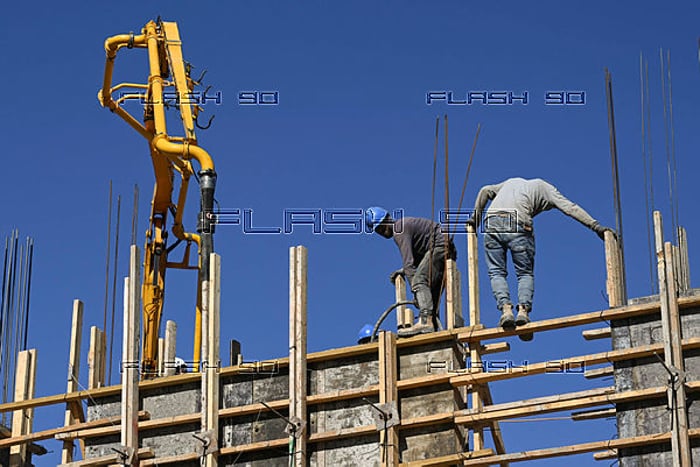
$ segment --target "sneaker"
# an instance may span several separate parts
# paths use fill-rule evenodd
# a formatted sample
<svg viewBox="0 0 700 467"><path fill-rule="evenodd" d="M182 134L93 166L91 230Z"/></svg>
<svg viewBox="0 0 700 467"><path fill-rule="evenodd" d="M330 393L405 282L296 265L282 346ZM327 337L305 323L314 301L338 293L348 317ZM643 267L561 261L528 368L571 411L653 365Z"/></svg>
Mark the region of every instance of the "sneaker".
<svg viewBox="0 0 700 467"><path fill-rule="evenodd" d="M515 319L515 326L522 326L530 323L529 313L531 309L522 305L517 306L518 311L517 316ZM534 337L534 333L522 333L524 334L519 334L519 338L524 341L531 341Z"/></svg>
<svg viewBox="0 0 700 467"><path fill-rule="evenodd" d="M503 304L501 315L498 326L503 328L507 330L511 330L515 328L515 318L512 309L512 304Z"/></svg>

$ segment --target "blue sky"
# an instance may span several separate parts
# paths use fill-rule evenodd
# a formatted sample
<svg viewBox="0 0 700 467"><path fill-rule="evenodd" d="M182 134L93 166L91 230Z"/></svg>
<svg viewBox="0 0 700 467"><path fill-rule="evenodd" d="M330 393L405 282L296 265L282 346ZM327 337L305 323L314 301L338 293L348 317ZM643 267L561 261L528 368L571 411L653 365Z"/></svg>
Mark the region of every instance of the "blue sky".
<svg viewBox="0 0 700 467"><path fill-rule="evenodd" d="M463 207L470 207L480 186L514 176L546 178L605 225L614 223L604 79L606 66L613 76L629 291L631 297L650 294L640 126L639 52L650 61L655 203L670 226L658 49L672 50L673 104L681 224L688 229L692 264L700 227L692 203L697 197L699 83L697 2L637 2L633 8L619 3L504 2L497 7L464 2L314 2L138 3L25 2L5 6L0 29L5 97L0 116L5 137L0 232L5 236L15 227L36 240L29 345L39 350L38 396L64 392L72 299L85 301L84 344L86 350L90 325L102 325L108 188L110 179L123 202L119 278L126 274L133 185L140 185L138 245L143 246L153 178L146 142L117 117L101 108L96 99L104 67L103 39L111 35L136 31L156 16L179 23L185 58L207 73L205 83L222 96L220 105L208 104L205 113L217 115L210 130L198 132L200 144L213 156L218 174L217 199L224 209L252 209L254 226L282 227L285 209L358 209L373 205L404 209L407 215L430 217L435 118L449 115L451 207L456 205L477 123L483 124ZM215 250L222 255L221 340L240 339L245 360L271 359L288 353L288 248L299 243L309 248L309 351L352 345L362 324L372 323L394 298L388 275L401 264L395 244L373 235L314 235L309 227L297 226L291 235L245 235L241 226L223 225L215 235ZM605 308L604 249L596 235L560 213L550 212L536 218L537 258L533 319L543 319ZM614 421L575 422L543 421L503 424L506 446L513 451L613 438L616 432ZM607 350L610 342L585 342L577 330L540 334L528 345L510 337L512 361L542 361ZM189 271L168 271L164 318L178 322L178 355L191 356L195 275ZM611 380L588 382L579 375L545 375L531 380L492 384L496 403L613 384ZM529 92L528 105L426 105L427 91L496 91ZM121 51L116 64L115 81L145 81L148 66L143 50ZM279 105L239 105L241 91L278 91ZM482 266L481 298L483 323L493 327L498 317ZM585 105L544 105L547 91L585 92ZM37 409L35 430L62 423L62 409ZM198 195L192 186L185 224L194 229ZM458 266L466 272L465 237L457 237ZM436 210L442 207L444 179L440 161ZM591 465L591 454L572 457L570 465ZM55 452L35 461L39 466L56 464ZM58 453L60 444L51 440L43 444ZM84 355L81 382L86 383L87 367ZM170 118L173 133L182 128ZM554 459L536 465L561 465ZM122 336L117 328L115 349Z"/></svg>

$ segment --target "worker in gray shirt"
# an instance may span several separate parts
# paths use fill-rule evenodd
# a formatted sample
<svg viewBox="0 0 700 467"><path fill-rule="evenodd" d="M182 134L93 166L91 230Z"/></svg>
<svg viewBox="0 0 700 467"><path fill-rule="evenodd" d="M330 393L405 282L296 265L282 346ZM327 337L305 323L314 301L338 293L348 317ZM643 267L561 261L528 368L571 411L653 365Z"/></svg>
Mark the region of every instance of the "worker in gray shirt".
<svg viewBox="0 0 700 467"><path fill-rule="evenodd" d="M510 178L498 184L484 186L479 192L475 203L474 212L468 223L475 227L481 224L482 216L484 216L484 247L492 291L501 315L498 325L507 330L530 322L529 315L531 310L534 291L534 271L535 245L533 225L533 218L541 212L556 208L565 214L577 220L594 231L603 239L605 231L610 229L602 225L579 206L565 197L552 185L541 179ZM518 282L518 295L517 318L514 314L507 282L507 253L510 250ZM532 340L532 333L519 334L522 340ZM488 201L492 202L484 215L484 209Z"/></svg>
<svg viewBox="0 0 700 467"><path fill-rule="evenodd" d="M394 220L386 210L380 207L371 207L365 212L366 225L385 238L393 238L402 256L403 267L391 274L390 280L393 284L395 277L400 274L404 275L409 284L420 312L418 322L412 326L398 330L399 337L407 337L422 333L428 333L436 330L439 297L442 290L446 256L456 260L456 250L451 240L446 240L439 224L427 219L411 217L405 217Z"/></svg>

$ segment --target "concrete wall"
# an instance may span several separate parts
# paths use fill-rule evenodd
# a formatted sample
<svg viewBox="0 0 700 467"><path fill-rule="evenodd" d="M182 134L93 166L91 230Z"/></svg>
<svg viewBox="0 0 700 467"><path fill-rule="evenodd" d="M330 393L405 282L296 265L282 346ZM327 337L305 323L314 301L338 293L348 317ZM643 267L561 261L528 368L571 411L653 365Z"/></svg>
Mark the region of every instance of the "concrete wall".
<svg viewBox="0 0 700 467"><path fill-rule="evenodd" d="M619 438L623 438L667 432L671 430L671 420L672 412L667 406L667 397L663 397L653 400L617 404L617 421ZM651 357L614 363L616 392L621 392L663 386L667 385L669 375L657 357ZM611 322L613 346L615 350L660 343L664 342L659 314L646 316ZM643 447L619 450L620 466L625 467L634 467L672 465L670 442L666 445L651 445ZM700 336L700 308L681 310L682 339ZM685 359L686 381L700 380L700 350L684 351ZM700 427L700 405L697 394L687 392L689 427L694 428ZM691 441L694 465L700 465L700 443ZM658 301L658 296L654 296L630 300L630 304Z"/></svg>
<svg viewBox="0 0 700 467"><path fill-rule="evenodd" d="M268 402L288 398L288 373L286 367L276 366L272 360L263 365L246 365L248 373L221 376L220 402L222 408L238 407L262 401ZM310 395L366 387L379 384L377 352L310 363L308 367L308 391ZM434 426L400 430L400 450L402 461L416 460L462 452L466 447L464 429L450 422ZM380 464L379 431L361 436L307 444L307 454L310 466L362 465L371 466ZM398 348L398 363L399 379L405 379L464 367L463 347L451 341ZM308 405L307 433L311 434L375 424L373 407L360 398ZM219 439L221 448L285 438L286 421L274 414L266 411L233 418L221 418ZM448 383L429 387L400 391L399 410L401 420L452 411L465 408L462 391L456 391ZM153 419L200 412L200 382L184 384L141 393L141 410L149 410ZM192 435L200 431L198 423L140 432L141 447L152 447L158 457L195 452L199 443ZM288 445L282 447L219 457L219 466L288 466ZM118 396L89 402L88 419L92 420L119 414L120 405ZM116 436L86 439L86 458L113 453L110 448L118 446L120 438ZM437 369L429 362L447 362L442 369ZM377 404L379 397L373 396L369 400ZM200 465L196 461L177 465ZM287 408L280 413L288 414Z"/></svg>

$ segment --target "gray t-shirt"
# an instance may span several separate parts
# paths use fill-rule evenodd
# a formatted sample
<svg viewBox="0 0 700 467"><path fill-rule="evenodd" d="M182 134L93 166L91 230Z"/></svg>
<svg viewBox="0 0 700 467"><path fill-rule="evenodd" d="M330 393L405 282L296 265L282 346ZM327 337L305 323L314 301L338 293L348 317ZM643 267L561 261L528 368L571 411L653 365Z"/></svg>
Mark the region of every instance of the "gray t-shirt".
<svg viewBox="0 0 700 467"><path fill-rule="evenodd" d="M444 236L442 231L440 225L428 219L411 217L404 217L395 221L393 238L399 249L402 257L404 273L411 285L416 268L425 255L429 253L431 248L444 245Z"/></svg>
<svg viewBox="0 0 700 467"><path fill-rule="evenodd" d="M492 201L485 215L514 211L517 215L517 221L526 226L532 226L533 218L541 212L556 208L590 228L596 225L597 221L582 208L565 197L552 185L541 179L510 178L498 184L484 186L479 192L476 201L474 211L474 218L480 221L484 209L488 200Z"/></svg>

